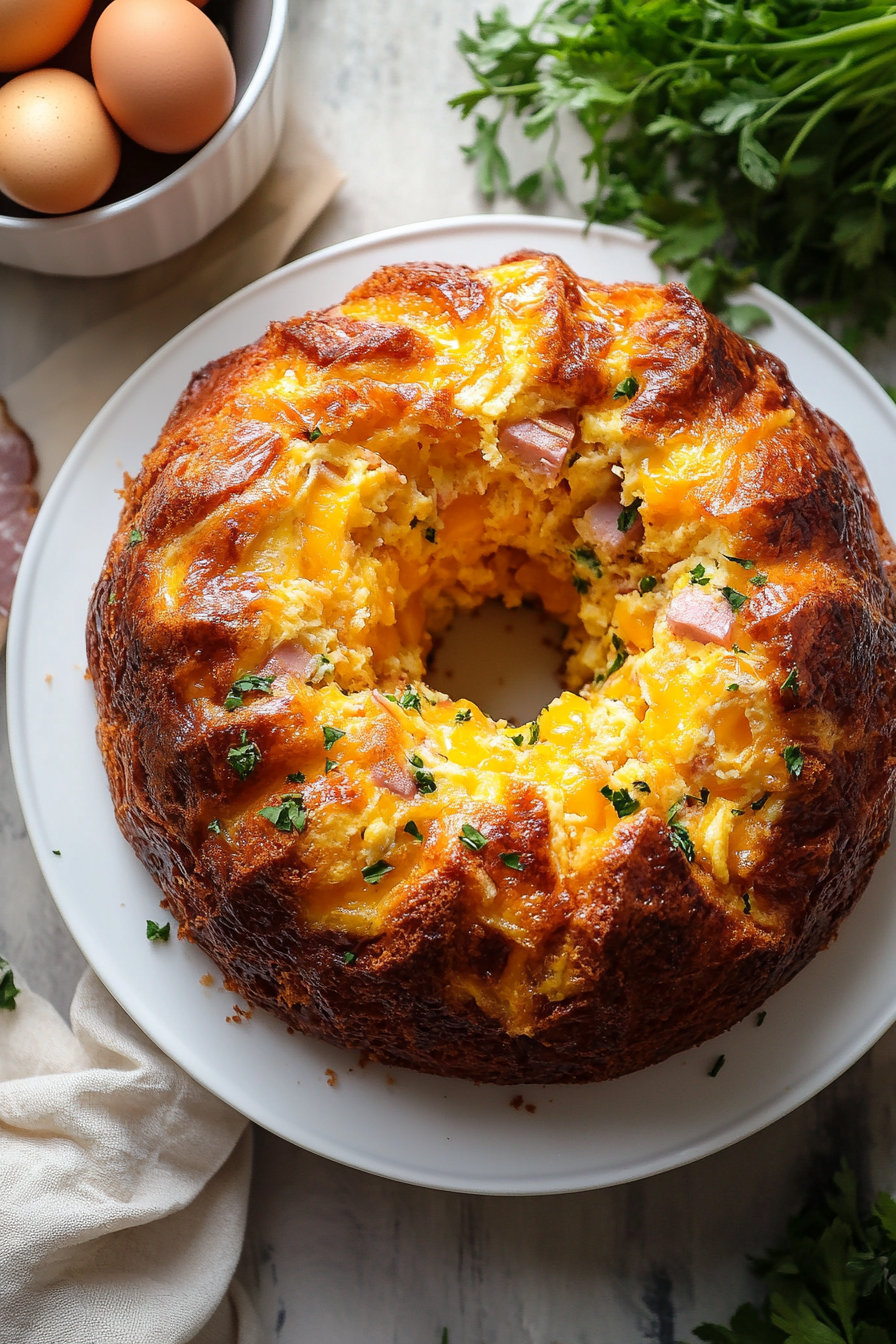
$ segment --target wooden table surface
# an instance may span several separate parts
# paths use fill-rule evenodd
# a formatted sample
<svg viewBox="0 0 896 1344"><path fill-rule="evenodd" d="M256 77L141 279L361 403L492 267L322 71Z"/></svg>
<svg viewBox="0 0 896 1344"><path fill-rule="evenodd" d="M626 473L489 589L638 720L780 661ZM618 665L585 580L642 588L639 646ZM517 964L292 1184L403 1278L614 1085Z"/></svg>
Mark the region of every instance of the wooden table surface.
<svg viewBox="0 0 896 1344"><path fill-rule="evenodd" d="M743 1258L774 1239L810 1181L822 1181L843 1154L853 1163L865 1188L893 1187L896 1028L842 1078L797 1111L752 1139L686 1168L626 1186L583 1194L519 1199L453 1195L405 1186L338 1166L258 1130L255 1175L245 1257L246 1282L254 1287L270 1341L286 1344L436 1344L447 1326L451 1344L674 1344L702 1319L725 1320L741 1299L757 1292ZM484 209L457 146L468 134L445 101L467 85L463 66L454 49L456 31L473 23L474 0L376 0L293 0L294 78L306 126L348 175L347 185L297 248L295 255L382 227ZM0 738L0 948L31 985L65 1012L84 962L55 910L31 852L12 781L4 718ZM65 340L144 296L140 275L93 281L44 277L0 267L0 388L30 369ZM896 383L889 351L881 346L869 356L873 368ZM563 153L573 175L578 138L573 127ZM514 0L513 13L526 16L534 2ZM548 211L569 215L573 207L555 200Z"/></svg>

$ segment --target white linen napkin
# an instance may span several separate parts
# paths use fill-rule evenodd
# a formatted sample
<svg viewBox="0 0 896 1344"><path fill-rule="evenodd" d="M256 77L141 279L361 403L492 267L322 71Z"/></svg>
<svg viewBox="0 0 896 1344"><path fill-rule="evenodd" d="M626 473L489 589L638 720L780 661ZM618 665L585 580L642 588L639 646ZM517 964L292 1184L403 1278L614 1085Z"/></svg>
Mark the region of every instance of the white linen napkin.
<svg viewBox="0 0 896 1344"><path fill-rule="evenodd" d="M242 1245L251 1170L251 1131L244 1118L190 1079L137 1028L89 970L79 984L71 1009L71 1031L53 1007L22 985L13 1011L0 1011L0 1340L11 1344L262 1344L261 1330L247 1294L232 1278Z"/></svg>

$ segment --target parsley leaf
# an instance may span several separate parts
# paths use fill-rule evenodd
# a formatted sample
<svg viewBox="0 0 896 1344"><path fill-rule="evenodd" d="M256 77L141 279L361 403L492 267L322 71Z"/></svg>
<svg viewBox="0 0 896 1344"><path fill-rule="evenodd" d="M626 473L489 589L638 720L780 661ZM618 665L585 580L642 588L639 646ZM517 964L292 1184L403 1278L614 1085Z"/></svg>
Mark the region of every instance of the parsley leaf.
<svg viewBox="0 0 896 1344"><path fill-rule="evenodd" d="M518 748L522 747L524 740L524 734L520 733L521 734L511 735L510 739Z"/></svg>
<svg viewBox="0 0 896 1344"><path fill-rule="evenodd" d="M617 528L621 533L625 533L629 531L639 519L639 510L644 500L635 497L630 504L623 507L617 519Z"/></svg>
<svg viewBox="0 0 896 1344"><path fill-rule="evenodd" d="M469 823L462 824L460 839L462 844L471 851L477 852L484 848L489 839Z"/></svg>
<svg viewBox="0 0 896 1344"><path fill-rule="evenodd" d="M7 961L0 957L0 1010L16 1011L15 997L21 992L15 984L13 972Z"/></svg>
<svg viewBox="0 0 896 1344"><path fill-rule="evenodd" d="M629 656L622 640L614 633L612 637L613 646L616 651L616 656L607 671L606 676L608 677L620 669L624 664Z"/></svg>
<svg viewBox="0 0 896 1344"><path fill-rule="evenodd" d="M708 1072L708 1077L715 1078L721 1070L726 1061L726 1056L723 1054L718 1056L710 1070Z"/></svg>
<svg viewBox="0 0 896 1344"><path fill-rule="evenodd" d="M145 537L138 527L135 527L130 530L126 545L130 548L143 541Z"/></svg>
<svg viewBox="0 0 896 1344"><path fill-rule="evenodd" d="M326 776L334 769L338 769L338 762L333 761L329 756L325 757L324 772Z"/></svg>
<svg viewBox="0 0 896 1344"><path fill-rule="evenodd" d="M785 748L782 754L788 772L792 777L796 779L800 777L802 773L804 764L804 759L801 750L798 746L792 745Z"/></svg>
<svg viewBox="0 0 896 1344"><path fill-rule="evenodd" d="M640 780L634 780L632 787L636 790L650 795L651 791L649 784L646 781Z"/></svg>
<svg viewBox="0 0 896 1344"><path fill-rule="evenodd" d="M571 553L574 562L591 570L598 578L602 577L602 567L599 559L591 547L581 546L574 549Z"/></svg>
<svg viewBox="0 0 896 1344"><path fill-rule="evenodd" d="M407 687L397 702L403 708L418 711L422 716L422 704L420 695L411 687Z"/></svg>
<svg viewBox="0 0 896 1344"><path fill-rule="evenodd" d="M572 581L574 588L580 595L584 595L589 591L590 585L588 580L578 575L574 575Z"/></svg>
<svg viewBox="0 0 896 1344"><path fill-rule="evenodd" d="M781 692L787 691L791 692L796 699L799 695L798 676L797 666L793 666L781 686Z"/></svg>
<svg viewBox="0 0 896 1344"><path fill-rule="evenodd" d="M768 574L758 573L750 577L749 582L753 585L759 587L765 586L768 581Z"/></svg>
<svg viewBox="0 0 896 1344"><path fill-rule="evenodd" d="M730 692L735 692L739 690L739 683L729 683L726 689Z"/></svg>
<svg viewBox="0 0 896 1344"><path fill-rule="evenodd" d="M459 723L464 722L469 722L471 718L472 712L470 708L465 708L458 711L455 716L455 722Z"/></svg>
<svg viewBox="0 0 896 1344"><path fill-rule="evenodd" d="M751 891L749 890L743 892L741 898L743 903L744 913L751 914L751 900L750 902Z"/></svg>
<svg viewBox="0 0 896 1344"><path fill-rule="evenodd" d="M682 823L672 822L669 826L672 844L681 851L689 862L693 862L695 857L694 845L687 829Z"/></svg>
<svg viewBox="0 0 896 1344"><path fill-rule="evenodd" d="M706 586L710 581L710 577L702 563L698 563L693 569L689 571L690 577L689 583L692 585Z"/></svg>
<svg viewBox="0 0 896 1344"><path fill-rule="evenodd" d="M416 753L407 758L414 769L415 778L418 790L424 794L430 794L435 792L437 787L433 774L428 770L424 768L422 759Z"/></svg>
<svg viewBox="0 0 896 1344"><path fill-rule="evenodd" d="M155 942L168 942L170 937L170 922L160 925L152 920L146 920L146 937L148 941Z"/></svg>
<svg viewBox="0 0 896 1344"><path fill-rule="evenodd" d="M529 726L529 746L534 745L539 741L540 733L540 724L536 721L532 721Z"/></svg>
<svg viewBox="0 0 896 1344"><path fill-rule="evenodd" d="M500 854L500 861L508 868L515 871L523 871L525 866L522 861L520 854L516 852L506 852Z"/></svg>
<svg viewBox="0 0 896 1344"><path fill-rule="evenodd" d="M247 740L247 733L244 728L241 733L240 745L230 748L227 754L227 759L232 768L241 780L245 780L259 764L262 758L260 750L255 743Z"/></svg>
<svg viewBox="0 0 896 1344"><path fill-rule="evenodd" d="M742 594L727 585L721 588L722 593L735 613L739 611L749 599L746 595Z"/></svg>
<svg viewBox="0 0 896 1344"><path fill-rule="evenodd" d="M345 965L348 966L354 964L357 959L357 954L350 950L346 950L343 954L343 960Z"/></svg>
<svg viewBox="0 0 896 1344"><path fill-rule="evenodd" d="M300 784L305 782L305 776L300 770L286 775L287 782Z"/></svg>
<svg viewBox="0 0 896 1344"><path fill-rule="evenodd" d="M322 730L325 747L327 750L340 739L345 736L345 732L330 726L323 726Z"/></svg>
<svg viewBox="0 0 896 1344"><path fill-rule="evenodd" d="M370 884L376 884L389 872L394 869L384 860L380 860L363 868L361 874L364 881Z"/></svg>
<svg viewBox="0 0 896 1344"><path fill-rule="evenodd" d="M616 812L618 817L624 818L638 811L640 807L640 803L624 787L614 791L608 784L600 789L601 794L610 801Z"/></svg>
<svg viewBox="0 0 896 1344"><path fill-rule="evenodd" d="M432 526L426 528L424 535L427 541L431 543L436 543L436 528Z"/></svg>
<svg viewBox="0 0 896 1344"><path fill-rule="evenodd" d="M420 842L424 841L424 836L415 822L411 819L403 828L404 832L410 835L415 841Z"/></svg>
<svg viewBox="0 0 896 1344"><path fill-rule="evenodd" d="M753 561L748 559L723 554L723 558L747 570L753 569L755 566Z"/></svg>
<svg viewBox="0 0 896 1344"><path fill-rule="evenodd" d="M224 702L224 707L227 711L231 711L243 705L243 696L254 691L270 695L272 691L273 675L259 675L250 673L237 678L232 685Z"/></svg>
<svg viewBox="0 0 896 1344"><path fill-rule="evenodd" d="M282 832L287 833L293 832L300 833L305 830L307 822L307 812L304 805L303 796L299 794L283 794L280 805L274 805L261 809L258 815L271 822L274 827Z"/></svg>
<svg viewBox="0 0 896 1344"><path fill-rule="evenodd" d="M764 792L763 794L753 801L750 804L752 810L757 811L762 809L770 796L770 792Z"/></svg>
<svg viewBox="0 0 896 1344"><path fill-rule="evenodd" d="M215 834L222 834L222 829L221 823L218 818L214 818L208 825L207 830Z"/></svg>
<svg viewBox="0 0 896 1344"><path fill-rule="evenodd" d="M649 575L645 575L639 580L638 589L641 594L647 594L657 587L657 581L656 577Z"/></svg>
<svg viewBox="0 0 896 1344"><path fill-rule="evenodd" d="M639 386L637 379L633 375L629 375L621 381L616 387L613 394L613 399L630 399L637 393ZM624 531L628 529L619 528Z"/></svg>
<svg viewBox="0 0 896 1344"><path fill-rule="evenodd" d="M322 430L320 425L316 425L311 429L305 431L305 436L309 443L315 442L322 436Z"/></svg>

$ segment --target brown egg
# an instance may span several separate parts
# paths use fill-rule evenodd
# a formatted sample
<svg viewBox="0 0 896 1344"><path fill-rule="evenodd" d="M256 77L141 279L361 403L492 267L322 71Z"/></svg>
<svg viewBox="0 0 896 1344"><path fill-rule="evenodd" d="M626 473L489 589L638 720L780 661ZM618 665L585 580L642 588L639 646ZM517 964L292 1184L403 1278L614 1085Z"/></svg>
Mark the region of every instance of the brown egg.
<svg viewBox="0 0 896 1344"><path fill-rule="evenodd" d="M98 93L111 116L128 136L146 148L171 154L198 148L224 123L233 106L236 82L232 58L223 37L205 14L189 0L114 0L97 20L91 47L92 70Z"/></svg>
<svg viewBox="0 0 896 1344"><path fill-rule="evenodd" d="M0 188L10 198L31 209L49 214L71 213L86 208L106 192L117 174L120 158L120 139L93 86L80 76L66 70L44 69L24 73L0 88Z"/></svg>
<svg viewBox="0 0 896 1344"><path fill-rule="evenodd" d="M44 63L70 41L86 18L92 0L0 0L0 72L13 72L27 69Z"/></svg>

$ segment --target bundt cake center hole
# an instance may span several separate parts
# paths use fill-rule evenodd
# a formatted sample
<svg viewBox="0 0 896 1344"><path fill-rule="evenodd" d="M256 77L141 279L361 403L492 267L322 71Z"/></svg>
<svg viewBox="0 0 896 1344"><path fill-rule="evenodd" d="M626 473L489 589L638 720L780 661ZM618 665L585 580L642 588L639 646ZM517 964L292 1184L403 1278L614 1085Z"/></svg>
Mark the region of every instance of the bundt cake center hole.
<svg viewBox="0 0 896 1344"><path fill-rule="evenodd" d="M493 719L505 719L516 725L530 721L562 691L563 643L566 627L546 614L538 602L507 609L499 600L488 600L472 611L458 610L448 628L435 639L426 674L427 684L455 699L468 698Z"/></svg>

